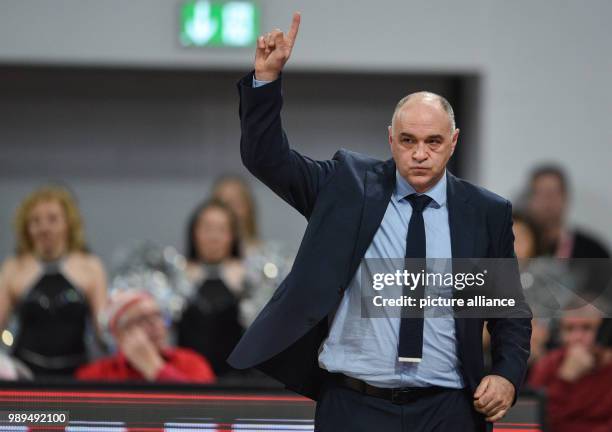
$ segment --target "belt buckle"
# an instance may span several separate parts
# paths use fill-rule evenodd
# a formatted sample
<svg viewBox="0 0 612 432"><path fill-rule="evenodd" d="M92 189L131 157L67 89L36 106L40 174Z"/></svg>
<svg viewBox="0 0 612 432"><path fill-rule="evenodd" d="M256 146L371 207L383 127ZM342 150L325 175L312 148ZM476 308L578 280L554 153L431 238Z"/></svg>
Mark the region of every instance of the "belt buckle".
<svg viewBox="0 0 612 432"><path fill-rule="evenodd" d="M395 404L403 404L408 402L414 395L413 389L407 388L396 388L391 390L391 402Z"/></svg>

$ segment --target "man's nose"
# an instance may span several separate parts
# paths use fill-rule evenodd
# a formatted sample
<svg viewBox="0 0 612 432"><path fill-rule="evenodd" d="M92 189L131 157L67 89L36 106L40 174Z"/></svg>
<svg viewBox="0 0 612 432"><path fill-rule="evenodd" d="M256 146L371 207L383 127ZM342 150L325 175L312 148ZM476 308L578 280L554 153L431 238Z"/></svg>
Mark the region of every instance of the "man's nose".
<svg viewBox="0 0 612 432"><path fill-rule="evenodd" d="M421 162L427 159L427 153L425 143L421 142L417 144L417 145L412 156L415 161Z"/></svg>

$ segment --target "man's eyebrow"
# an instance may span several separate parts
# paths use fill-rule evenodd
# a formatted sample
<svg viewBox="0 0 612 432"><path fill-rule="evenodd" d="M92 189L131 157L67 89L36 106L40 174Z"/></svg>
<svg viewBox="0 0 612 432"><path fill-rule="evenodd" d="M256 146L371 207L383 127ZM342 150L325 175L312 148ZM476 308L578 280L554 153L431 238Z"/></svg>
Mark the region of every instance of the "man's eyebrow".
<svg viewBox="0 0 612 432"><path fill-rule="evenodd" d="M440 134L433 134L435 135L430 135L425 138L428 140L436 139L440 140L444 140L444 136ZM398 135L401 137L405 137L414 138L415 136L413 134L405 132L402 132Z"/></svg>

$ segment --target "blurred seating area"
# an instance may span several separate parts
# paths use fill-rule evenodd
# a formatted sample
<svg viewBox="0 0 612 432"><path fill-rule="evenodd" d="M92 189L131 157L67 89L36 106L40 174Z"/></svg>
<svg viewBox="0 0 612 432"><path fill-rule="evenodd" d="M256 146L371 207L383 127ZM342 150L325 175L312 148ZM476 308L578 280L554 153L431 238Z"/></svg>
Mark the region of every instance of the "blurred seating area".
<svg viewBox="0 0 612 432"><path fill-rule="evenodd" d="M568 224L571 184L563 168L557 165L546 164L535 167L527 181L523 194L515 202L513 221L516 254L522 275L536 280L528 282L522 277L524 291L531 283L547 285L554 274L555 282L577 296L570 298L557 297L557 313L551 314L541 311L546 300L531 297L530 305L534 314L532 325L531 352L526 383L530 388L541 391L546 395L549 428L554 432L603 431L612 429L612 398L608 389L612 383L612 330L609 309L612 300L609 276L609 250L597 234ZM589 274L580 288L570 283L572 276L581 273ZM597 274L603 270L605 285L599 285ZM485 328L484 343L489 347L489 336Z"/></svg>
<svg viewBox="0 0 612 432"><path fill-rule="evenodd" d="M185 252L181 254L173 248L146 241L118 252L116 264L110 274L87 244L82 217L73 194L63 186L45 185L24 198L15 215L16 254L3 262L0 282L2 337L4 349L8 356L3 364L3 378L29 377L34 379L133 380L211 383L219 379L264 378L255 371L240 372L232 369L225 360L245 330L268 300L289 269L292 256L280 254L279 248L258 238L254 199L247 184L237 176L225 176L216 183L209 197L194 206L193 212L185 217Z"/></svg>

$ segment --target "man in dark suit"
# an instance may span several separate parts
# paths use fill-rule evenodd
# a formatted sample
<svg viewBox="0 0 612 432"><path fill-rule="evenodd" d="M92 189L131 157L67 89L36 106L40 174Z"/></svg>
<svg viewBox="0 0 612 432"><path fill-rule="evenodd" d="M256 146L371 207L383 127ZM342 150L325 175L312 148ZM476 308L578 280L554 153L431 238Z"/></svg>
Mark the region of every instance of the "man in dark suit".
<svg viewBox="0 0 612 432"><path fill-rule="evenodd" d="M236 368L256 367L285 384L288 388L318 401L314 428L319 431L482 431L504 416L515 399L526 370L531 328L529 319L488 319L492 342L493 369L485 377L482 350L483 319L361 318L360 313L360 270L368 265L364 258L469 258L473 257L514 258L510 202L455 177L445 169L459 139L452 108L444 98L426 91L407 96L398 103L389 131L389 142L393 158L384 162L341 149L328 161L315 161L291 149L281 125L281 70L290 56L297 34L301 16L295 14L288 34L276 30L258 39L254 71L240 81L241 155L246 168L308 219L308 225L291 271L230 356L228 362Z"/></svg>

